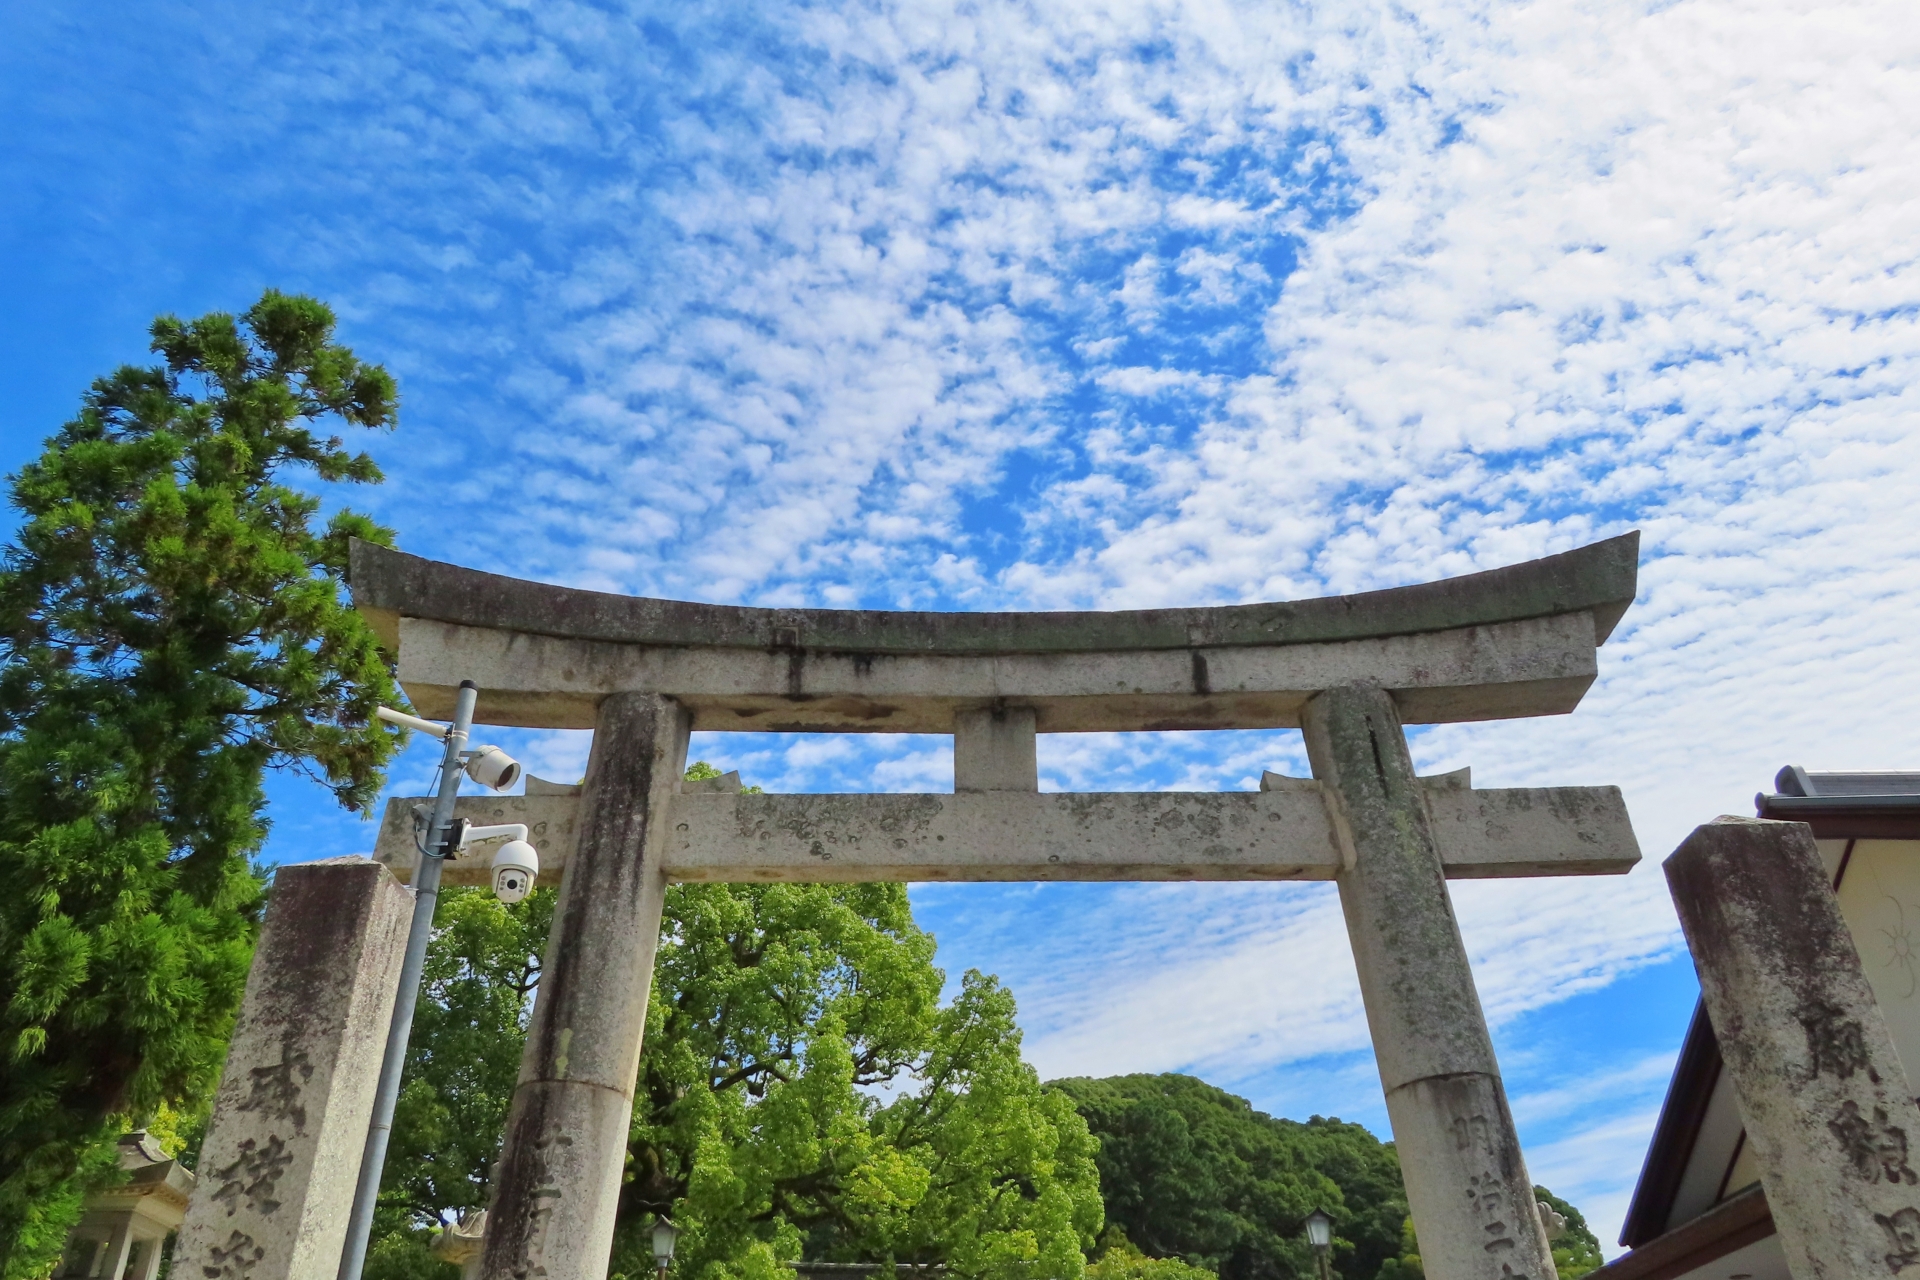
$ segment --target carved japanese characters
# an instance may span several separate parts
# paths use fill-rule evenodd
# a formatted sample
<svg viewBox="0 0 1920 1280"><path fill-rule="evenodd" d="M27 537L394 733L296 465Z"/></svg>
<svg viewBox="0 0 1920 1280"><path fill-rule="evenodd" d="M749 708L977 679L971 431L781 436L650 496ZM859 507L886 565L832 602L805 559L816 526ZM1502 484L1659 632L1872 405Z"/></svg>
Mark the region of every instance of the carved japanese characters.
<svg viewBox="0 0 1920 1280"><path fill-rule="evenodd" d="M1696 829L1665 866L1727 1070L1738 1091L1746 1128L1791 1272L1804 1277L1897 1275L1920 1262L1920 1172L1913 1167L1910 1140L1920 1129L1920 1114L1808 827L1796 823L1726 818Z"/></svg>

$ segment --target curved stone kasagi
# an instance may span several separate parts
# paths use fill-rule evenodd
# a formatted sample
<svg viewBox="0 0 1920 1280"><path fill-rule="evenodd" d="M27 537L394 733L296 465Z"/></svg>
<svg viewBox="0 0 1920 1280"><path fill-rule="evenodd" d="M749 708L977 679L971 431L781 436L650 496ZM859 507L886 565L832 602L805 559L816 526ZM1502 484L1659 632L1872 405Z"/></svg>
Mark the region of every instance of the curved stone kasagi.
<svg viewBox="0 0 1920 1280"><path fill-rule="evenodd" d="M480 721L534 727L589 727L598 698L616 690L671 694L691 709L701 730L950 732L955 711L996 704L1033 706L1041 732L1287 727L1297 725L1300 706L1317 690L1357 679L1391 689L1407 722L1474 720L1570 712L1595 676L1594 654L1633 599L1637 575L1637 532L1557 555L1472 575L1395 589L1291 602L1131 611L960 613L739 607L622 596L535 583L448 565L356 541L350 559L353 599L399 659L401 681L423 714L444 714L462 678L481 684Z"/></svg>
<svg viewBox="0 0 1920 1280"><path fill-rule="evenodd" d="M402 616L488 629L648 646L767 649L796 648L887 654L1039 654L1296 644L1404 635L1577 612L1595 613L1597 639L1604 641L1635 596L1639 537L1636 531L1564 553L1465 576L1385 590L1296 601L1226 606L1106 611L959 612L758 608L617 595L515 579L427 559L355 539L351 546L352 598L390 647L398 644L397 620Z"/></svg>

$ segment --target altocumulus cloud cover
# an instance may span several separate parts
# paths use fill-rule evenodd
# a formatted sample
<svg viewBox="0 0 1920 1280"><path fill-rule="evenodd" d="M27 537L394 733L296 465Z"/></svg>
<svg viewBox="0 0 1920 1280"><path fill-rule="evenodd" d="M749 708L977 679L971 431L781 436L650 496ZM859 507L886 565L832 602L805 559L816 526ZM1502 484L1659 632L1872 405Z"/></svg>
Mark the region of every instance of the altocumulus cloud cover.
<svg viewBox="0 0 1920 1280"><path fill-rule="evenodd" d="M1432 769L1472 765L1480 784L1620 783L1653 862L1693 823L1745 806L1778 766L1915 766L1916 356L1920 29L1901 0L1323 4L586 5L182 5L139 0L94 13L15 5L0 20L3 459L16 466L69 411L86 378L130 358L152 313L242 306L268 283L333 300L351 343L401 376L406 425L374 446L390 483L356 497L421 554L579 586L732 602L951 608L1108 607L1238 602L1379 587L1509 563L1636 527L1646 531L1641 598L1602 654L1602 679L1572 718L1423 731L1415 754ZM948 967L998 971L1022 999L1029 1055L1046 1075L1188 1068L1288 1114L1338 1113L1386 1130L1337 905L1324 886L937 886L915 891ZM1619 880L1460 884L1455 895L1537 1176L1615 1230L1694 990L1655 866ZM1303 770L1296 734L1044 738L1043 785L1056 788L1249 788L1265 767ZM713 738L695 748L773 789L943 789L951 780L945 740ZM289 782L276 791L274 858L362 850L371 833ZM548 775L580 768L577 735L504 736ZM417 755L395 787L425 784Z"/></svg>

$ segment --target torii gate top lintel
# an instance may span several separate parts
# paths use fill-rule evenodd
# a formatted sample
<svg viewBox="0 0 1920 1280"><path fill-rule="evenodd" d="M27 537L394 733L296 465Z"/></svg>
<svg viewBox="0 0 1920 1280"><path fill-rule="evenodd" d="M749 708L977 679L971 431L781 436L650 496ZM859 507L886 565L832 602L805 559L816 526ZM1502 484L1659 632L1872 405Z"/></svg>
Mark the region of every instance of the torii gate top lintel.
<svg viewBox="0 0 1920 1280"><path fill-rule="evenodd" d="M353 600L399 660L401 681L423 714L445 716L460 679L481 684L481 722L547 728L591 728L597 701L612 691L669 694L690 710L698 730L952 732L956 712L1011 703L1034 709L1038 732L1294 727L1304 701L1319 689L1361 679L1391 690L1407 723L1462 721L1571 712L1595 677L1595 654L1636 594L1637 531L1550 557L1451 579L1350 595L1230 606L1082 612L953 612L757 608L625 596L536 583L455 566L356 541L350 558Z"/></svg>

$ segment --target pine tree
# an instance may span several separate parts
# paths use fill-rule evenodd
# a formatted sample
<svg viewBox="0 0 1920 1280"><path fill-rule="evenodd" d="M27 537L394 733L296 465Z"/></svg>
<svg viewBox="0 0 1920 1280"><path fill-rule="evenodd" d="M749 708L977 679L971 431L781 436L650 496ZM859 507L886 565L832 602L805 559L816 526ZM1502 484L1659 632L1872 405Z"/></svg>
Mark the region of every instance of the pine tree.
<svg viewBox="0 0 1920 1280"><path fill-rule="evenodd" d="M396 688L370 629L341 599L350 536L390 543L391 533L345 511L315 529L320 500L282 482L289 471L330 483L378 482L375 463L314 429L329 418L367 429L393 426L397 399L392 377L333 342L334 315L319 301L270 291L242 316L162 317L150 329L160 366L122 368L91 386L79 412L10 483L23 525L0 565L0 884L0 1187L0 1272L9 1280L43 1273L78 1203L77 1191L103 1144L165 1104L192 1109L213 1086L249 962L264 885L250 863L265 837L263 771L292 766L323 782L346 807L369 807L398 738L371 717Z"/></svg>

